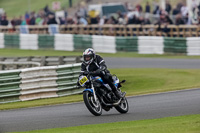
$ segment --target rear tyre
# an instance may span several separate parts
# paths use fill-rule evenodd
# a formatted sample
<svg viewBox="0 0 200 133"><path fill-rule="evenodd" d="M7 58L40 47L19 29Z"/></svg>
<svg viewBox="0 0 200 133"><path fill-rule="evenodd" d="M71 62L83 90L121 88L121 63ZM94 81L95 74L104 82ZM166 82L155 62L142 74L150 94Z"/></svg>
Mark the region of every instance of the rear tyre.
<svg viewBox="0 0 200 133"><path fill-rule="evenodd" d="M127 100L125 96L124 99L123 97L119 105L115 107L118 112L123 113L127 113L129 109L128 101Z"/></svg>
<svg viewBox="0 0 200 133"><path fill-rule="evenodd" d="M95 103L94 96L90 93L92 92L85 91L83 94L83 96L84 102L86 106L91 113L96 116L100 116L102 113L102 107L98 98L98 96L96 102Z"/></svg>

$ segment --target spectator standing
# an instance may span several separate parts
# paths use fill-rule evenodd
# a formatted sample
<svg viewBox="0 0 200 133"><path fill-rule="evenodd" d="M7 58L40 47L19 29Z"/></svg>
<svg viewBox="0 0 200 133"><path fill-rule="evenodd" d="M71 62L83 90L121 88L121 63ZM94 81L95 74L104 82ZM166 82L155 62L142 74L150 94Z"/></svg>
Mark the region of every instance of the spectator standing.
<svg viewBox="0 0 200 133"><path fill-rule="evenodd" d="M188 8L185 3L184 4L181 8L181 14L183 17L187 17L186 16L188 12Z"/></svg>
<svg viewBox="0 0 200 133"><path fill-rule="evenodd" d="M177 5L175 9L173 9L173 13L171 14L176 15L180 13L180 11L178 5Z"/></svg>
<svg viewBox="0 0 200 133"><path fill-rule="evenodd" d="M197 6L196 0L192 0L192 8L191 6L193 13L195 10L195 9Z"/></svg>
<svg viewBox="0 0 200 133"><path fill-rule="evenodd" d="M145 13L150 13L150 6L148 1L146 4L145 11Z"/></svg>
<svg viewBox="0 0 200 133"><path fill-rule="evenodd" d="M35 20L36 20L34 15L31 15L29 24L31 25L35 25Z"/></svg>
<svg viewBox="0 0 200 133"><path fill-rule="evenodd" d="M166 7L165 11L168 12L169 15L171 11L171 5L168 0L166 2Z"/></svg>
<svg viewBox="0 0 200 133"><path fill-rule="evenodd" d="M198 11L198 16L200 16L200 4L199 2L198 8L199 12Z"/></svg>
<svg viewBox="0 0 200 133"><path fill-rule="evenodd" d="M146 2L145 11L145 18L149 18L149 13L150 15L151 9L149 3L150 2Z"/></svg>
<svg viewBox="0 0 200 133"><path fill-rule="evenodd" d="M27 11L25 14L25 20L28 20L30 17L29 13Z"/></svg>
<svg viewBox="0 0 200 133"><path fill-rule="evenodd" d="M199 10L196 6L196 8L194 8L191 21L192 21L193 24L197 24L198 22ZM189 18L190 20L190 17Z"/></svg>
<svg viewBox="0 0 200 133"><path fill-rule="evenodd" d="M157 8L158 4L156 1L157 0L154 0L152 3L153 10L154 12Z"/></svg>

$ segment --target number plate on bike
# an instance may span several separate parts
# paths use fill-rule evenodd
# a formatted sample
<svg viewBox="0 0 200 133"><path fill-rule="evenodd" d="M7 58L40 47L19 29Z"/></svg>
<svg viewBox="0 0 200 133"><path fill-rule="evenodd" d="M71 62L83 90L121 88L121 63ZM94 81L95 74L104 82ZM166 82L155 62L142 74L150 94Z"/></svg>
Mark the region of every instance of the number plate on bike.
<svg viewBox="0 0 200 133"><path fill-rule="evenodd" d="M79 80L79 82L81 86L88 81L87 77L85 75L83 78Z"/></svg>

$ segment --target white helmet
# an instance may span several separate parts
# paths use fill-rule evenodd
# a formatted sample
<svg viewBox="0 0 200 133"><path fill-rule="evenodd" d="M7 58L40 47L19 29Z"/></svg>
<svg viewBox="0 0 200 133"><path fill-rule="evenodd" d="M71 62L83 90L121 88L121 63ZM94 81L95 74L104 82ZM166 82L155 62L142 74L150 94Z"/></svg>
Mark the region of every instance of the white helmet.
<svg viewBox="0 0 200 133"><path fill-rule="evenodd" d="M87 64L88 64L92 63L95 58L95 51L91 48L87 48L89 49L86 49L83 53L84 62Z"/></svg>

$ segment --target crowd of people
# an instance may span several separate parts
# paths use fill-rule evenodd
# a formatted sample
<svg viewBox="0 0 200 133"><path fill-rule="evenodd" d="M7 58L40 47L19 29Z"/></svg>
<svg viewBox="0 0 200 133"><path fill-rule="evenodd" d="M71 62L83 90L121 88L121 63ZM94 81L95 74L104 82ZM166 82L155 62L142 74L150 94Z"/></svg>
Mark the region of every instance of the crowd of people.
<svg viewBox="0 0 200 133"><path fill-rule="evenodd" d="M178 3L176 7L177 8L172 9L172 7L169 1L166 1L165 10L160 7L158 3L154 1L154 2L150 4L151 3L147 2L144 9L142 7L140 4L134 6L127 2L124 4L128 11L127 13L123 13L119 11L114 15L107 17L109 16L90 16L89 12L87 10L86 6L80 6L80 7L77 11L73 17L69 15L69 12L65 9L63 9L64 13L64 17L55 17L55 12L54 12L48 8L50 7L47 6L39 11L38 13L34 12L28 13L30 12L26 12L25 15L19 17L15 17L10 20L7 19L7 17L6 13L0 16L0 25L4 25L5 26L10 25L14 26L23 25L42 25L57 24L61 25L76 24L82 24L86 25L93 24L97 24L101 25L108 24L125 24L123 25L132 24L170 24L179 25L183 24L190 25L194 24L196 25L200 24L200 2L199 4L194 0L193 0L192 7L192 16L188 14L190 12L188 7L183 3Z"/></svg>

